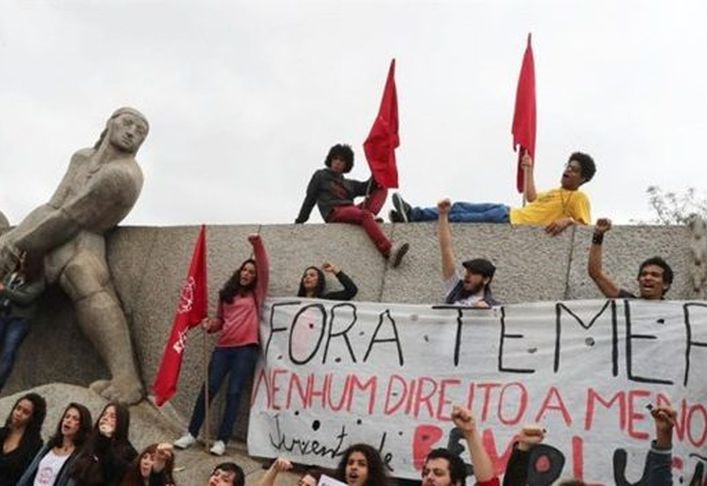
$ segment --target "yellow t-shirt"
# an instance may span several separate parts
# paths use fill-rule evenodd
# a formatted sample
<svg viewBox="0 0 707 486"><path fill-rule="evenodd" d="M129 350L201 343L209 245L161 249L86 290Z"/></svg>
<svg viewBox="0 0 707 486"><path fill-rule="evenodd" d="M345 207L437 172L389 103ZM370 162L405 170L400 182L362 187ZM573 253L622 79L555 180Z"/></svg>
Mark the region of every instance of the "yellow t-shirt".
<svg viewBox="0 0 707 486"><path fill-rule="evenodd" d="M545 225L564 217L572 217L577 223L586 224L591 223L590 208L590 203L586 194L579 190L572 191L562 188L558 188L546 192L538 193L536 199L531 203L521 208L512 208L510 212L510 220L511 224Z"/></svg>

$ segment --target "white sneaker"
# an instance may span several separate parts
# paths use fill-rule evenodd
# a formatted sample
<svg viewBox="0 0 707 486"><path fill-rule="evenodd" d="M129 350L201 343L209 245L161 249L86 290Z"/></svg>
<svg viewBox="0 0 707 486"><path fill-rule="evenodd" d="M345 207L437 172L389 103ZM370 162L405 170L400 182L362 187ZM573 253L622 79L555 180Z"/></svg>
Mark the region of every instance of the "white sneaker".
<svg viewBox="0 0 707 486"><path fill-rule="evenodd" d="M186 449L193 445L197 439L188 432L173 443L174 447L181 449Z"/></svg>
<svg viewBox="0 0 707 486"><path fill-rule="evenodd" d="M220 456L224 455L226 447L225 443L220 440L218 440L214 442L214 444L210 449L210 453L213 455Z"/></svg>

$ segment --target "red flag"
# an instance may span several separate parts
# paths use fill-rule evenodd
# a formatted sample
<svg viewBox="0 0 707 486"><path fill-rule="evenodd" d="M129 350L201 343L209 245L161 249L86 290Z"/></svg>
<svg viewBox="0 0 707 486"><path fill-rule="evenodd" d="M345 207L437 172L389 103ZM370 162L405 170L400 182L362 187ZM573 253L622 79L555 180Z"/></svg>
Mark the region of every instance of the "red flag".
<svg viewBox="0 0 707 486"><path fill-rule="evenodd" d="M378 115L364 144L364 151L373 176L377 183L384 188L398 188L398 177L396 164L395 149L399 146L398 123L398 109L396 88L394 78L395 58L391 62Z"/></svg>
<svg viewBox="0 0 707 486"><path fill-rule="evenodd" d="M534 62L531 41L531 34L528 34L527 46L524 55L517 88L514 117L512 128L514 151L521 147L518 153L517 178L517 192L524 192L524 173L520 163L525 149L534 160L535 153L536 131L536 104Z"/></svg>
<svg viewBox="0 0 707 486"><path fill-rule="evenodd" d="M159 407L169 400L175 394L188 330L199 324L201 320L207 316L208 301L207 282L205 226L203 224L195 245L187 278L183 285L172 328L153 387L156 403Z"/></svg>

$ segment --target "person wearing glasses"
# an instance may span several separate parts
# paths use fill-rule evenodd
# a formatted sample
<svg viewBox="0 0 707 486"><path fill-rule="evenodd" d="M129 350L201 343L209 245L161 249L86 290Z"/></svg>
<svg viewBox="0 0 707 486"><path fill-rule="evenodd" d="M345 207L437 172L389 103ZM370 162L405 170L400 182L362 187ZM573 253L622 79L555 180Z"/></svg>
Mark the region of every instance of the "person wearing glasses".
<svg viewBox="0 0 707 486"><path fill-rule="evenodd" d="M579 189L584 184L592 179L596 171L595 163L589 155L581 152L572 153L563 169L560 187L544 192L536 192L533 171L533 159L526 153L522 159L522 164L527 170L527 184L526 197L529 204L519 208L512 208L504 204L486 203L454 202L449 210L448 217L450 222L482 223L509 223L515 225L543 225L548 234L554 236L559 234L571 225L578 224L587 225L591 222L589 197ZM395 223L405 222L436 221L440 215L437 207L413 207L405 201L399 193L395 193L392 198L395 209L390 214L390 220Z"/></svg>

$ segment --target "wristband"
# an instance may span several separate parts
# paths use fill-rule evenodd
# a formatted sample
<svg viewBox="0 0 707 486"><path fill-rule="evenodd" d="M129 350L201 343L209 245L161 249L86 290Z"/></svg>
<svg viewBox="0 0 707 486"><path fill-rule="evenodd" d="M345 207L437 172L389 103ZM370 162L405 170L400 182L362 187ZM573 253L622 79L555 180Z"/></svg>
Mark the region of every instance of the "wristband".
<svg viewBox="0 0 707 486"><path fill-rule="evenodd" d="M604 235L601 233L594 232L592 239L592 244L601 245L603 242Z"/></svg>

